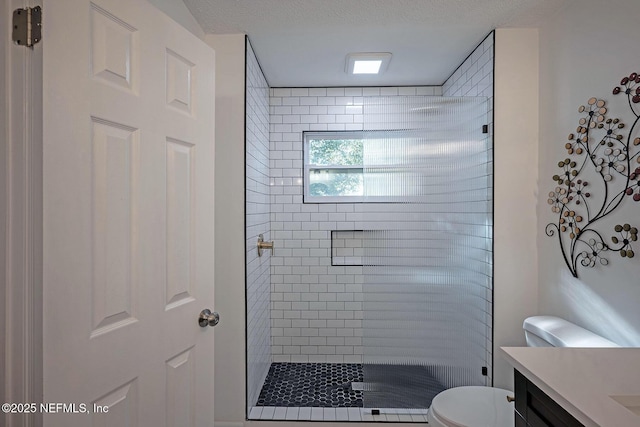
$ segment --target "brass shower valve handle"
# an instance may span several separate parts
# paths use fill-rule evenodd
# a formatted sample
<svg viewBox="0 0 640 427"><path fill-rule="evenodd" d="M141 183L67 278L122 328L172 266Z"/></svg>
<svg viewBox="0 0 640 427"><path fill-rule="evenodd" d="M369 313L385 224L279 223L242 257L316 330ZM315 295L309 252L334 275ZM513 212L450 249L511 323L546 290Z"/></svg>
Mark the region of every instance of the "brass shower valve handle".
<svg viewBox="0 0 640 427"><path fill-rule="evenodd" d="M271 250L271 255L273 255L274 248L274 244L273 241L269 242L265 242L262 234L259 234L257 243L258 255L260 258L262 255L262 250L267 249Z"/></svg>

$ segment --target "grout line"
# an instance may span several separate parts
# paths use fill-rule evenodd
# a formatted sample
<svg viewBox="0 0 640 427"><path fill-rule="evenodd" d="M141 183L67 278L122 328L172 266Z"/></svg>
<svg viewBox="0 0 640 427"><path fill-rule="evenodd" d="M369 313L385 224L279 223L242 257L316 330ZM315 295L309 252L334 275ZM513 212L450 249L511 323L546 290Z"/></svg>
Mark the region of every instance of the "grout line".
<svg viewBox="0 0 640 427"><path fill-rule="evenodd" d="M348 408L348 420L351 421L361 421L361 408Z"/></svg>
<svg viewBox="0 0 640 427"><path fill-rule="evenodd" d="M298 420L311 420L312 407L300 407L299 410L298 416Z"/></svg>
<svg viewBox="0 0 640 427"><path fill-rule="evenodd" d="M275 407L263 407L263 408L260 419L267 420L272 420L274 415L275 409Z"/></svg>
<svg viewBox="0 0 640 427"><path fill-rule="evenodd" d="M285 419L288 420L298 420L299 418L299 408L297 407L288 407L286 413Z"/></svg>
<svg viewBox="0 0 640 427"><path fill-rule="evenodd" d="M287 408L285 407L275 407L275 410L273 418L275 420L283 420L286 418Z"/></svg>
<svg viewBox="0 0 640 427"><path fill-rule="evenodd" d="M336 412L335 408L323 408L323 420L328 421L335 421L336 419Z"/></svg>

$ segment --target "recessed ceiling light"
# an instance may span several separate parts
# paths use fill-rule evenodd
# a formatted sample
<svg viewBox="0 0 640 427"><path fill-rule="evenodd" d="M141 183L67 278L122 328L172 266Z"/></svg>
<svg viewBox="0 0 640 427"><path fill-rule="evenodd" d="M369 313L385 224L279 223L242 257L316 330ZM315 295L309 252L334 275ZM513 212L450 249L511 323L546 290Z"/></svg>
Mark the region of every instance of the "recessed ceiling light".
<svg viewBox="0 0 640 427"><path fill-rule="evenodd" d="M381 66L382 62L381 60L359 60L355 59L353 66L353 74L378 74Z"/></svg>
<svg viewBox="0 0 640 427"><path fill-rule="evenodd" d="M349 75L374 74L381 74L386 70L391 58L391 53L350 53L347 58L345 70Z"/></svg>

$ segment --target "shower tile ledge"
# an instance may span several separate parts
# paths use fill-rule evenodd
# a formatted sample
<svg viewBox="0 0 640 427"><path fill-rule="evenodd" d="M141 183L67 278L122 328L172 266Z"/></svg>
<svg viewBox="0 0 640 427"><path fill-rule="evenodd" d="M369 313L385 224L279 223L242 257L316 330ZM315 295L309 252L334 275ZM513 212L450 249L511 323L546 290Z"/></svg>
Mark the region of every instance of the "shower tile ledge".
<svg viewBox="0 0 640 427"><path fill-rule="evenodd" d="M427 409L393 409L395 408L380 409L380 415L371 415L371 409L363 408L327 408L305 407L296 408L292 407L264 406L253 406L249 412L249 421L329 421L333 422L337 421L350 422L354 421L359 422L365 421L372 422L379 422L422 423L427 422Z"/></svg>
<svg viewBox="0 0 640 427"><path fill-rule="evenodd" d="M371 415L371 409L365 408L332 408L310 407L277 407L259 406L250 408L249 421L316 421L347 422L381 422L422 423L427 422L427 409L410 409L380 408L380 415Z"/></svg>

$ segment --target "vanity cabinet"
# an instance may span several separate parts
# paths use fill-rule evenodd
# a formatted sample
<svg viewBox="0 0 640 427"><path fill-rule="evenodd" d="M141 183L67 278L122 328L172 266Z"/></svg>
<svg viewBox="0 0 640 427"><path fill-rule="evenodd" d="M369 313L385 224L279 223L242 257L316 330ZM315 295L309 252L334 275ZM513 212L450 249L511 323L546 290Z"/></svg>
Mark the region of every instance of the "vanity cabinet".
<svg viewBox="0 0 640 427"><path fill-rule="evenodd" d="M585 427L578 421L557 403L530 381L516 369L514 370L515 384L515 427Z"/></svg>

